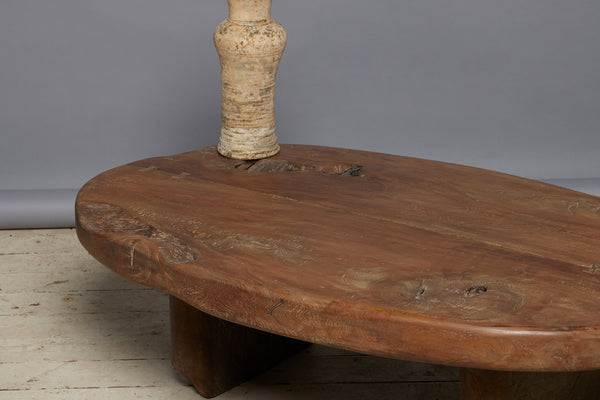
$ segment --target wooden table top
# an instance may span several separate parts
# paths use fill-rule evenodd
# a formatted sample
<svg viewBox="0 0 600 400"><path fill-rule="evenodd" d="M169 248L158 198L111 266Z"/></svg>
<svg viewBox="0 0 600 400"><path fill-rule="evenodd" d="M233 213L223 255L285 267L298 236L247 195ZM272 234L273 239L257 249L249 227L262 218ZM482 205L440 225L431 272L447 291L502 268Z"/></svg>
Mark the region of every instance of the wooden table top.
<svg viewBox="0 0 600 400"><path fill-rule="evenodd" d="M294 338L380 356L474 368L506 370L560 371L600 369L600 198L517 177L465 166L375 153L313 146L283 145L280 155L256 162L236 161L219 156L213 147L173 156L143 160L102 173L82 187L76 204L79 239L94 257L127 279L171 293L199 309L223 319Z"/></svg>

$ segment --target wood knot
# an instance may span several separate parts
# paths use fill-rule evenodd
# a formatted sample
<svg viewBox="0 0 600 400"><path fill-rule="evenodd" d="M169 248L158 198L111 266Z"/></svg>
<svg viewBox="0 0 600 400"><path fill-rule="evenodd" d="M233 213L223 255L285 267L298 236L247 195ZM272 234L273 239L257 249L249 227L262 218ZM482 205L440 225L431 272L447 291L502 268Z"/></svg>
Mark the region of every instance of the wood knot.
<svg viewBox="0 0 600 400"><path fill-rule="evenodd" d="M360 173L362 169L362 166L354 166L350 168L349 168L341 173L340 175L343 176L360 176Z"/></svg>
<svg viewBox="0 0 600 400"><path fill-rule="evenodd" d="M473 286L465 290L465 297L472 297L476 295L484 293L488 290L486 286L480 285L482 286Z"/></svg>

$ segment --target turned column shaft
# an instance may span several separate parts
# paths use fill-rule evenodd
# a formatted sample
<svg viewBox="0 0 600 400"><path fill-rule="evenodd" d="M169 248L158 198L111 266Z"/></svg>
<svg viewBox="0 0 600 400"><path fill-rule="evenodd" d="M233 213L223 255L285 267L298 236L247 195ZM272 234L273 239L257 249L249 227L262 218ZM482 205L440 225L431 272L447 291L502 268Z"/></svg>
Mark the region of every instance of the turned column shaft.
<svg viewBox="0 0 600 400"><path fill-rule="evenodd" d="M274 99L275 91L275 81L280 59L285 48L287 37L284 28L270 17L271 0L228 0L230 11L229 18L221 23L217 28L214 35L215 45L219 54L221 67L222 111L222 119L221 134L218 146L219 153L229 158L249 160L265 158L280 152L275 131Z"/></svg>
<svg viewBox="0 0 600 400"><path fill-rule="evenodd" d="M272 0L264 1L266 0L228 0L229 8L229 20L242 23L255 23L258 21L265 21L270 19L271 4Z"/></svg>

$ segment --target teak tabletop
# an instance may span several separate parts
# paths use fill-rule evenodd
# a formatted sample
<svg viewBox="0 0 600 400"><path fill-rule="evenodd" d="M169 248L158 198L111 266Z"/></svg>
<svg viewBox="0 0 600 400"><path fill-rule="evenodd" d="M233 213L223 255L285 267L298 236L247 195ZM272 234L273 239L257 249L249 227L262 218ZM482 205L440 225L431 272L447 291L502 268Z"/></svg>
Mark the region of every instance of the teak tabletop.
<svg viewBox="0 0 600 400"><path fill-rule="evenodd" d="M77 232L82 243L97 259L127 279L172 294L173 350L174 365L191 379L202 394L212 397L299 348L302 344L279 336L387 357L463 367L463 398L507 398L509 392L527 399L526 390L515 388L517 379L541 375L493 371L544 372L544 386L555 394L578 387L579 398L596 398L600 387L598 371L577 373L559 372L600 370L600 198L517 177L460 165L376 153L312 146L282 145L279 155L258 161L240 161L219 156L214 146L182 154L139 161L103 173L85 185L77 198Z"/></svg>

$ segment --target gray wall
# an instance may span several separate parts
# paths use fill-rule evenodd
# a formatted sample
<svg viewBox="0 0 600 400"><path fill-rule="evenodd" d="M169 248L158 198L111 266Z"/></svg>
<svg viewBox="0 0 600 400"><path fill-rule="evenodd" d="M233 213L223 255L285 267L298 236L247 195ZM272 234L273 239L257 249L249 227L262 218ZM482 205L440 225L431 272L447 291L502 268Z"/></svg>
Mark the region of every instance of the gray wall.
<svg viewBox="0 0 600 400"><path fill-rule="evenodd" d="M288 29L288 45L280 68L277 91L278 134L282 143L305 143L371 150L462 163L540 179L599 178L600 170L600 3L596 0L374 0L370 1L330 0L274 0L272 15ZM100 171L140 158L176 153L217 143L220 115L218 59L212 43L212 31L227 14L226 0L0 0L0 191L38 194L39 204L45 203L39 189L76 189ZM0 222L15 197L0 194ZM72 194L64 200L71 208Z"/></svg>

